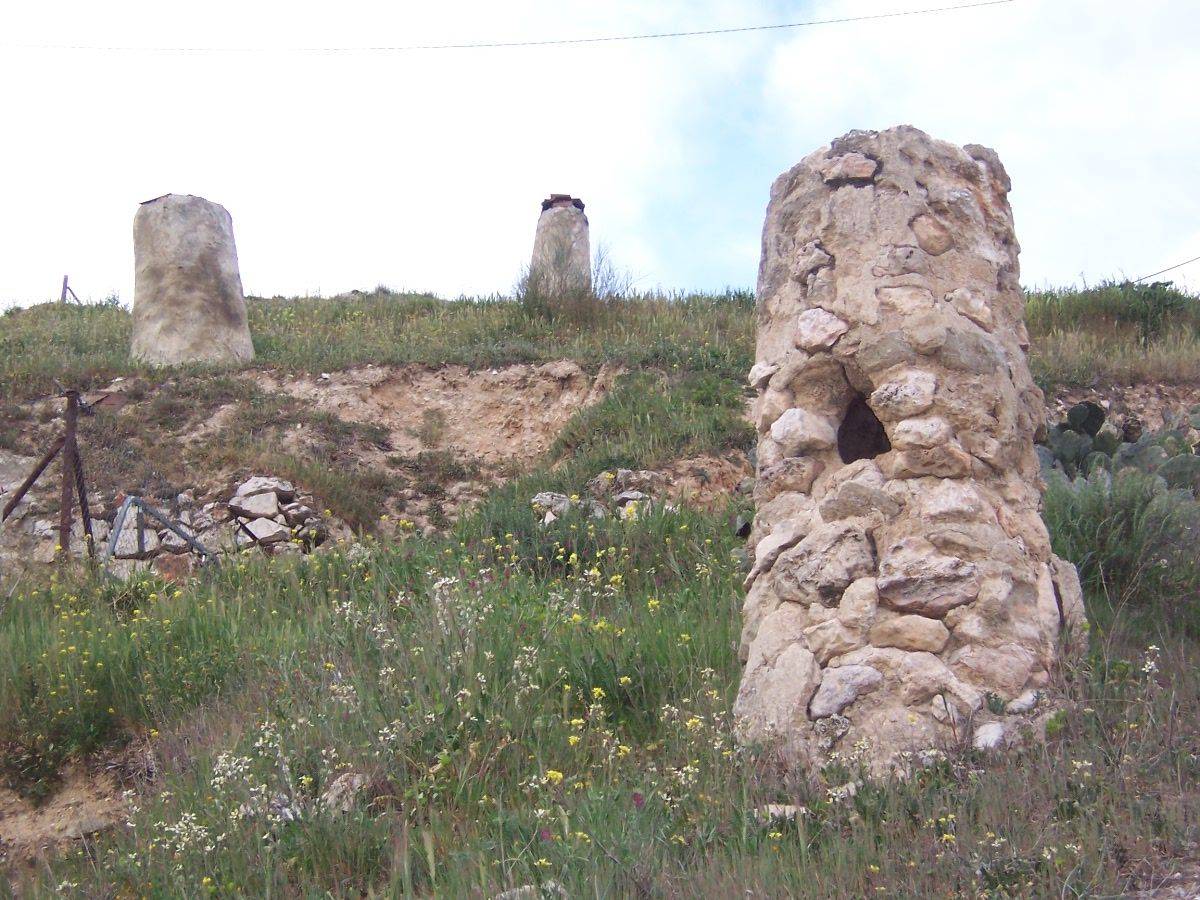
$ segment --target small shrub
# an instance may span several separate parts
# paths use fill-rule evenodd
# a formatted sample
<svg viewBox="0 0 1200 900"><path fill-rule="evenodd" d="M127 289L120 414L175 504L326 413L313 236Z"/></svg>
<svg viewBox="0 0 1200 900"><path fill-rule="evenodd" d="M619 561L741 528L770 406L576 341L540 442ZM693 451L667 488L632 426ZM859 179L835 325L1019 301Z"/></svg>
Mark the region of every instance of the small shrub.
<svg viewBox="0 0 1200 900"><path fill-rule="evenodd" d="M411 432L414 437L419 440L422 446L428 449L437 448L443 441L445 434L446 424L444 411L437 409L428 409L423 411L421 424Z"/></svg>
<svg viewBox="0 0 1200 900"><path fill-rule="evenodd" d="M1200 540L1200 505L1188 491L1172 491L1155 475L1127 467L1113 474L1103 468L1071 481L1060 475L1050 477L1043 510L1055 552L1077 564L1085 590L1096 602L1095 608L1111 615L1125 611L1141 617L1150 610L1160 622L1163 615L1191 634L1200 634L1200 560L1195 552Z"/></svg>

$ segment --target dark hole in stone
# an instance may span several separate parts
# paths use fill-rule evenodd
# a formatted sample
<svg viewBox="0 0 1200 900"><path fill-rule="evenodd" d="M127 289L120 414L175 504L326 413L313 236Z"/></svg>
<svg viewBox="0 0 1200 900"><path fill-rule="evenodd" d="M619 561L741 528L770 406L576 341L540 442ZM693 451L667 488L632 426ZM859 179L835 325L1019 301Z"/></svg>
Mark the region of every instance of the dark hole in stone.
<svg viewBox="0 0 1200 900"><path fill-rule="evenodd" d="M844 463L849 463L863 459L871 459L892 449L884 428L862 395L858 395L851 401L837 434L839 456Z"/></svg>

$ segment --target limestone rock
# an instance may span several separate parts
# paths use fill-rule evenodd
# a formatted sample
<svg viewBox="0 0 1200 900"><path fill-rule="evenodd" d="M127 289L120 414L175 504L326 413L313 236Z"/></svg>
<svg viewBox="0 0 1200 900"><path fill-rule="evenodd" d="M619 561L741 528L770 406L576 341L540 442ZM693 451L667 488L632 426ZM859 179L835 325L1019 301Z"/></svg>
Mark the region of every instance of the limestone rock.
<svg viewBox="0 0 1200 900"><path fill-rule="evenodd" d="M294 485L290 482L270 476L254 476L239 485L235 493L235 499L245 498L267 493L273 493L281 502L289 502L294 498L296 493Z"/></svg>
<svg viewBox="0 0 1200 900"><path fill-rule="evenodd" d="M953 480L943 480L924 494L922 501L922 515L930 521L953 520L974 520L980 517L985 509L985 505L977 490L970 484Z"/></svg>
<svg viewBox="0 0 1200 900"><path fill-rule="evenodd" d="M772 439L778 443L786 456L795 456L805 451L828 449L836 445L836 432L831 422L826 418L799 408L790 408L771 425L770 432Z"/></svg>
<svg viewBox="0 0 1200 900"><path fill-rule="evenodd" d="M936 553L929 542L919 538L905 538L881 559L877 584L882 604L902 613L915 613L936 618L944 615L951 609L974 600L979 591L979 580L976 566L971 562L951 556Z"/></svg>
<svg viewBox="0 0 1200 900"><path fill-rule="evenodd" d="M14 453L0 448L0 497L15 490L30 472L37 462L36 457L29 457Z"/></svg>
<svg viewBox="0 0 1200 900"><path fill-rule="evenodd" d="M1073 632L1074 639L1078 642L1082 642L1087 623L1082 590L1077 570L1073 564L1055 555L1051 555L1050 562L1052 577L1059 605L1062 624Z"/></svg>
<svg viewBox="0 0 1200 900"><path fill-rule="evenodd" d="M113 555L115 559L140 560L149 559L158 553L160 548L160 541L157 532L149 528L143 527L141 532L142 542L139 550L138 533L135 513L131 510L127 516L116 542Z"/></svg>
<svg viewBox="0 0 1200 900"><path fill-rule="evenodd" d="M936 376L928 371L916 370L909 370L880 385L870 396L870 407L884 420L900 420L919 415L929 409L933 402L937 384Z"/></svg>
<svg viewBox="0 0 1200 900"><path fill-rule="evenodd" d="M169 529L165 529L159 534L160 546L163 552L173 554L182 554L190 552L192 548L190 544L178 535Z"/></svg>
<svg viewBox="0 0 1200 900"><path fill-rule="evenodd" d="M840 519L868 517L876 513L885 518L894 517L901 508L889 495L882 490L857 481L851 481L840 486L835 493L831 493L820 505L821 516L826 521L835 521Z"/></svg>
<svg viewBox="0 0 1200 900"><path fill-rule="evenodd" d="M1005 707L1005 712L1010 715L1019 715L1028 713L1033 711L1037 706L1041 697L1041 693L1036 690L1029 690L1017 697L1007 703Z"/></svg>
<svg viewBox="0 0 1200 900"><path fill-rule="evenodd" d="M230 508L235 514L247 518L275 518L280 512L280 507L277 495L273 492L267 492L254 494L247 496L235 496L230 502Z"/></svg>
<svg viewBox="0 0 1200 900"><path fill-rule="evenodd" d="M245 363L254 357L239 271L231 216L222 206L196 196L169 194L140 204L134 223L135 289L131 354L135 360L156 365L176 365L188 363Z"/></svg>
<svg viewBox="0 0 1200 900"><path fill-rule="evenodd" d="M848 706L856 701L859 697L876 689L883 682L883 675L877 670L867 665L848 665L837 668L829 668L825 670L820 686L810 702L809 711L810 718L817 719L840 713Z"/></svg>
<svg viewBox="0 0 1200 900"><path fill-rule="evenodd" d="M794 733L807 718L808 702L820 682L821 670L812 653L797 643L792 643L776 656L772 664L754 665L753 661L749 662L738 693L734 708L735 716L743 723L743 736L765 740Z"/></svg>
<svg viewBox="0 0 1200 900"><path fill-rule="evenodd" d="M529 884L504 891L494 896L491 900L566 900L569 895L560 883L551 879L537 884Z"/></svg>
<svg viewBox="0 0 1200 900"><path fill-rule="evenodd" d="M875 573L875 564L873 551L865 533L853 524L833 523L813 530L795 546L781 554L775 564L774 577L779 595L782 599L806 605L817 603L829 606L835 605L848 585L855 579Z"/></svg>
<svg viewBox="0 0 1200 900"><path fill-rule="evenodd" d="M981 295L968 289L960 288L947 294L945 298L958 312L971 320L985 330L991 331L994 323L991 311L984 299Z"/></svg>
<svg viewBox="0 0 1200 900"><path fill-rule="evenodd" d="M773 823L795 821L797 817L807 812L805 808L790 804L775 804L771 803L758 808L753 811L753 818L759 825L769 825Z"/></svg>
<svg viewBox="0 0 1200 900"><path fill-rule="evenodd" d="M1039 511L1041 480L1032 438L1044 424L1043 400L1025 361L1028 342L1006 173L994 152L977 146L957 147L905 126L882 131L852 131L802 160L773 184L764 227L757 294L757 361L750 375L758 440L751 569L739 655L747 663L735 710L741 740L775 745L792 764L820 766L840 742L866 741L871 768L883 772L906 753L966 742L988 694L1024 711L1032 692L1049 692L1060 656L1079 652L1087 632L1077 575L1072 565L1053 558ZM1011 738L1001 723L985 723L974 732L975 743L1001 747Z"/></svg>
<svg viewBox="0 0 1200 900"><path fill-rule="evenodd" d="M609 497L629 492L637 492L647 496L659 495L666 486L666 479L662 473L649 470L633 470L620 468L602 472L588 481L586 486L594 498L602 500Z"/></svg>
<svg viewBox="0 0 1200 900"><path fill-rule="evenodd" d="M780 554L800 541L805 535L789 521L784 524L779 530L773 531L762 539L754 548L754 563L745 580L745 587L749 587L757 577L767 571L774 565Z"/></svg>
<svg viewBox="0 0 1200 900"><path fill-rule="evenodd" d="M552 514L555 519L567 513L573 504L567 495L555 492L539 492L530 501L533 508L537 511Z"/></svg>
<svg viewBox="0 0 1200 900"><path fill-rule="evenodd" d="M894 479L914 478L924 476L936 476L942 478L962 478L971 474L973 463L972 457L961 445L954 441L950 441L938 446L925 449L899 450L888 457L884 464L887 475Z"/></svg>
<svg viewBox="0 0 1200 900"><path fill-rule="evenodd" d="M336 778L322 793L319 799L319 803L322 809L329 813L340 814L349 813L353 808L359 796L367 784L367 777L361 773L346 772Z"/></svg>
<svg viewBox="0 0 1200 900"><path fill-rule="evenodd" d="M759 389L763 388L773 375L779 370L780 366L778 363L772 363L758 362L752 367L748 376L748 381L751 387L755 389Z"/></svg>
<svg viewBox="0 0 1200 900"><path fill-rule="evenodd" d="M843 593L837 608L837 614L840 621L849 628L862 631L869 628L874 621L878 605L878 593L875 578L859 578L851 583Z"/></svg>
<svg viewBox="0 0 1200 900"><path fill-rule="evenodd" d="M975 750L988 751L1000 749L1006 744L1006 730L1003 724L998 722L990 722L981 725L975 729L972 739L972 745Z"/></svg>
<svg viewBox="0 0 1200 900"><path fill-rule="evenodd" d="M807 644L820 664L825 666L831 658L850 652L863 645L864 639L862 632L848 627L836 617L806 628L804 633Z"/></svg>
<svg viewBox="0 0 1200 900"><path fill-rule="evenodd" d="M754 490L755 501L760 504L766 503L780 493L789 492L807 493L811 488L814 480L825 467L820 461L807 457L791 457L761 470L757 479Z"/></svg>
<svg viewBox="0 0 1200 900"><path fill-rule="evenodd" d="M982 688L990 688L1004 698L1015 697L1023 691L1035 667L1036 658L1033 652L1016 644L1007 644L998 648L985 647L973 645L960 648L952 654L949 661L952 669L961 678Z"/></svg>
<svg viewBox="0 0 1200 900"><path fill-rule="evenodd" d="M856 151L822 161L818 164L818 168L825 182L835 182L853 180L869 180L874 176L879 167L878 162Z"/></svg>
<svg viewBox="0 0 1200 900"><path fill-rule="evenodd" d="M937 416L906 419L897 423L891 436L891 445L898 449L926 449L938 447L951 439L953 434L951 427L944 418Z"/></svg>
<svg viewBox="0 0 1200 900"><path fill-rule="evenodd" d="M319 518L316 511L304 503L296 502L285 505L282 509L282 512L288 525L295 527L309 523Z"/></svg>
<svg viewBox="0 0 1200 900"><path fill-rule="evenodd" d="M268 545L287 541L292 536L287 526L266 518L259 518L243 524L250 535L239 530L238 540L240 544L249 544Z"/></svg>
<svg viewBox="0 0 1200 900"><path fill-rule="evenodd" d="M944 648L950 636L950 632L941 621L918 615L903 615L877 622L871 629L869 636L871 644L878 647L893 647L905 650L938 653Z"/></svg>
<svg viewBox="0 0 1200 900"><path fill-rule="evenodd" d="M804 311L799 317L797 325L796 345L807 351L824 350L833 346L841 336L849 330L849 326L846 322L822 309L816 308Z"/></svg>

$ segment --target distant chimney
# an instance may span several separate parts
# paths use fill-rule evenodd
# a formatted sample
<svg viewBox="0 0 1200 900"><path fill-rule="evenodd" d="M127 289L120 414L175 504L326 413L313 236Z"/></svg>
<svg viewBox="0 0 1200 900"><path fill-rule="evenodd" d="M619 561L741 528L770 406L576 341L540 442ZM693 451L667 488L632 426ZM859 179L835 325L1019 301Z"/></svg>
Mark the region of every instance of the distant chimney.
<svg viewBox="0 0 1200 900"><path fill-rule="evenodd" d="M197 196L169 194L141 203L134 220L135 290L131 355L135 360L156 365L245 362L254 357L241 283L231 217L226 208Z"/></svg>
<svg viewBox="0 0 1200 900"><path fill-rule="evenodd" d="M588 292L592 289L589 229L583 201L568 194L552 194L541 203L541 214L538 221L529 273L529 290L547 296Z"/></svg>

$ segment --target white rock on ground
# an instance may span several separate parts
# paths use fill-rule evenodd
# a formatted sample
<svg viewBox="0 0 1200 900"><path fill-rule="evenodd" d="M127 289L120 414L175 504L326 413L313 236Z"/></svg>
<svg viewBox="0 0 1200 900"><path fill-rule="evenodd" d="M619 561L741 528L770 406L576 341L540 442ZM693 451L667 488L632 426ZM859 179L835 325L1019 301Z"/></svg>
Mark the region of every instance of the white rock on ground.
<svg viewBox="0 0 1200 900"><path fill-rule="evenodd" d="M337 777L321 795L319 799L320 806L329 813L342 814L349 813L353 808L359 796L367 784L367 777L359 773L347 772Z"/></svg>
<svg viewBox="0 0 1200 900"><path fill-rule="evenodd" d="M242 544L256 543L260 545L268 545L289 540L291 536L290 529L286 526L267 518L260 518L245 523L245 528L254 536L254 541L251 541L249 536L239 529L238 542Z"/></svg>
<svg viewBox="0 0 1200 900"><path fill-rule="evenodd" d="M975 750L988 751L1000 749L1006 744L1006 731L1004 725L998 722L990 722L979 726L975 729L972 740L972 745Z"/></svg>
<svg viewBox="0 0 1200 900"><path fill-rule="evenodd" d="M282 502L290 502L295 496L296 492L293 484L285 480L270 476L253 476L246 481L239 485L235 492L235 498L243 498L265 493L274 493Z"/></svg>
<svg viewBox="0 0 1200 900"><path fill-rule="evenodd" d="M230 500L229 506L234 513L245 518L274 518L280 514L280 507L278 497L275 492L265 492L244 496L236 496Z"/></svg>

